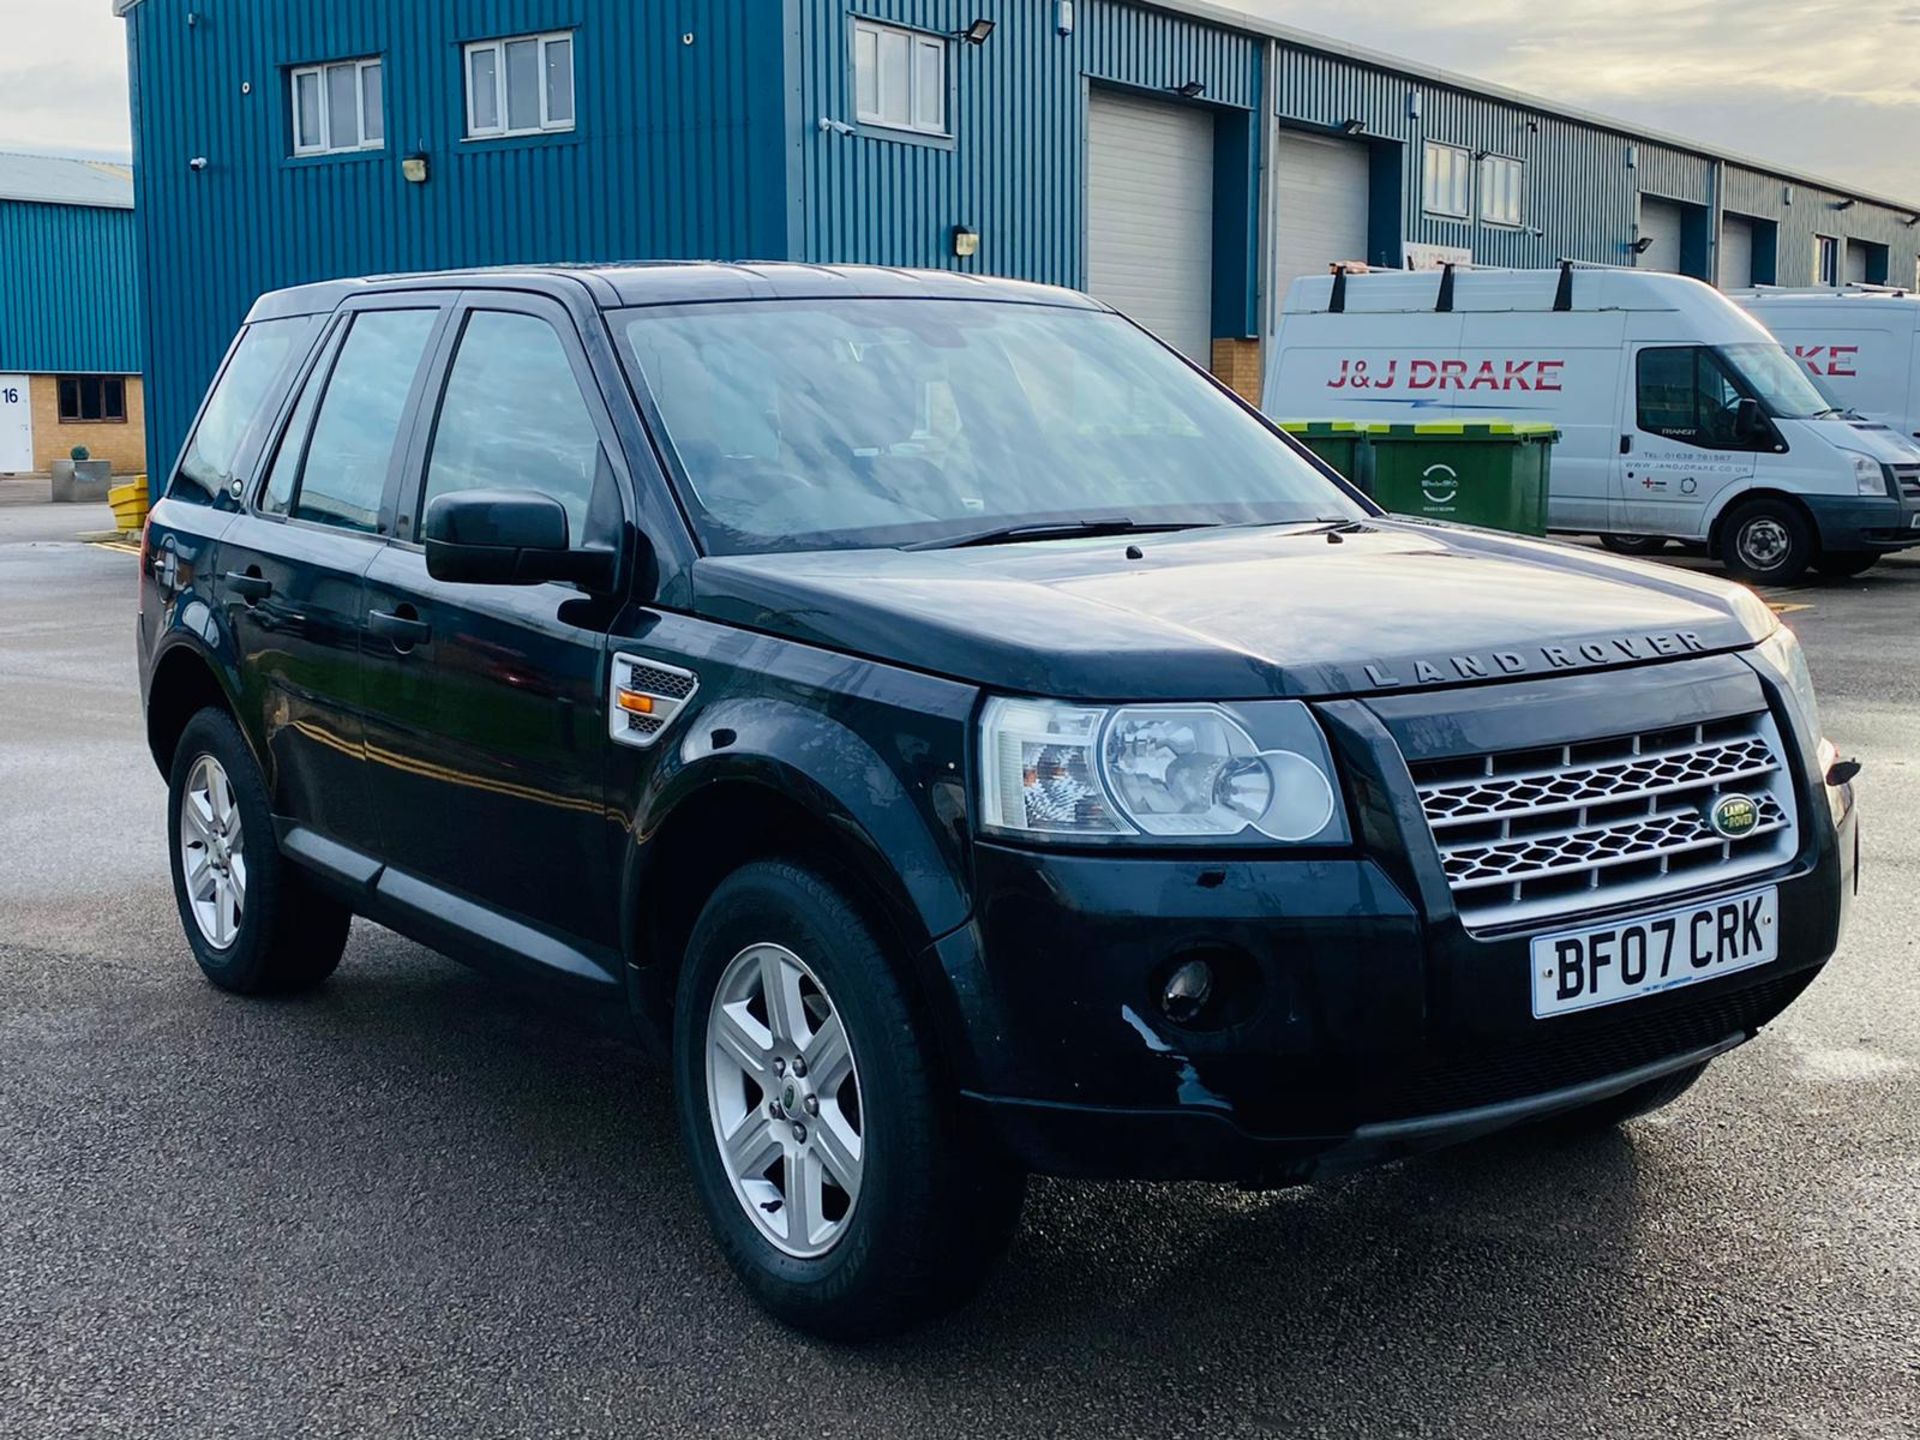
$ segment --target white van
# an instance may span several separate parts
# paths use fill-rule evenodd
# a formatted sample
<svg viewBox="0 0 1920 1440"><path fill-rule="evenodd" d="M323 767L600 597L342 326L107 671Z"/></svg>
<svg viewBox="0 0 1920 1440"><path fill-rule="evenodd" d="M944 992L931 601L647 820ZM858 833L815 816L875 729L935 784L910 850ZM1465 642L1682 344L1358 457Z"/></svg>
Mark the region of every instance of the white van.
<svg viewBox="0 0 1920 1440"><path fill-rule="evenodd" d="M1887 552L1920 544L1920 448L1884 428L1851 421L1761 325L1711 287L1686 277L1570 264L1557 270L1339 273L1295 281L1267 356L1263 409L1274 421L1549 421L1563 432L1552 461L1549 525L1554 531L1597 534L1614 550L1648 554L1672 539L1706 544L1738 577L1786 584L1813 565L1826 574L1858 574Z"/></svg>
<svg viewBox="0 0 1920 1440"><path fill-rule="evenodd" d="M1730 292L1728 296L1765 325L1841 406L1913 438L1920 438L1920 295L1884 287L1852 286L1842 289L1801 290L1766 287Z"/></svg>

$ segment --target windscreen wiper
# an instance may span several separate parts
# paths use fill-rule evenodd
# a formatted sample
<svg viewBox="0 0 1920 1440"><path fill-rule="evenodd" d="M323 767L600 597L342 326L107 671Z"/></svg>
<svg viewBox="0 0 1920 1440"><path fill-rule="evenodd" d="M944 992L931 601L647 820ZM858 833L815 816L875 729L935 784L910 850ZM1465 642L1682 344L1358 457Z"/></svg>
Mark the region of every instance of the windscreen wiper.
<svg viewBox="0 0 1920 1440"><path fill-rule="evenodd" d="M1166 533L1212 527L1216 522L1207 521L1163 522L1138 522L1126 517L1103 518L1057 522L1031 522L1003 525L965 534L912 543L900 548L911 551L968 548L999 544L1129 534Z"/></svg>

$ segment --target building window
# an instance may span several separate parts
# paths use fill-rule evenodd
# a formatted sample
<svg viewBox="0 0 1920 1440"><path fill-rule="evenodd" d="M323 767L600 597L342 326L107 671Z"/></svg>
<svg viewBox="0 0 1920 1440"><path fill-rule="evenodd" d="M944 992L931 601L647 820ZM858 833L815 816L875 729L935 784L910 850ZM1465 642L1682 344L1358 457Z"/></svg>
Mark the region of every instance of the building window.
<svg viewBox="0 0 1920 1440"><path fill-rule="evenodd" d="M855 116L861 123L933 135L948 135L947 40L943 37L860 19L853 22Z"/></svg>
<svg viewBox="0 0 1920 1440"><path fill-rule="evenodd" d="M574 40L570 31L473 43L465 48L468 138L491 138L568 131L575 127Z"/></svg>
<svg viewBox="0 0 1920 1440"><path fill-rule="evenodd" d="M63 376L58 378L58 418L61 423L126 423L126 415L124 378L115 376Z"/></svg>
<svg viewBox="0 0 1920 1440"><path fill-rule="evenodd" d="M1471 159L1468 150L1429 141L1424 149L1424 209L1428 214L1465 220L1471 214Z"/></svg>
<svg viewBox="0 0 1920 1440"><path fill-rule="evenodd" d="M1489 154L1481 159L1479 181L1481 218L1485 223L1518 228L1524 221L1524 184L1525 166L1521 160Z"/></svg>
<svg viewBox="0 0 1920 1440"><path fill-rule="evenodd" d="M332 154L382 148L384 141L383 65L381 59L371 58L295 68L291 73L294 151L298 155Z"/></svg>
<svg viewBox="0 0 1920 1440"><path fill-rule="evenodd" d="M1814 256L1816 283L1825 286L1837 287L1840 282L1839 242L1835 237L1816 235L1814 240L1815 252Z"/></svg>

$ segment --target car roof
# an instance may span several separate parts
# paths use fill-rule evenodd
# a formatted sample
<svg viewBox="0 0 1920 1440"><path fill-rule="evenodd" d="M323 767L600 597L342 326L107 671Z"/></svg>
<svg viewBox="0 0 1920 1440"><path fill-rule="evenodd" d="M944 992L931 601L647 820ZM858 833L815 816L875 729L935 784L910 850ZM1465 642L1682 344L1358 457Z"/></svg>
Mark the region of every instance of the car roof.
<svg viewBox="0 0 1920 1440"><path fill-rule="evenodd" d="M528 289L549 292L566 285L580 285L604 308L724 301L847 298L922 298L1011 302L1093 309L1107 308L1086 296L1060 287L947 271L870 266L700 261L501 267L402 274L331 280L268 292L253 305L247 321L329 312L354 295L425 289Z"/></svg>

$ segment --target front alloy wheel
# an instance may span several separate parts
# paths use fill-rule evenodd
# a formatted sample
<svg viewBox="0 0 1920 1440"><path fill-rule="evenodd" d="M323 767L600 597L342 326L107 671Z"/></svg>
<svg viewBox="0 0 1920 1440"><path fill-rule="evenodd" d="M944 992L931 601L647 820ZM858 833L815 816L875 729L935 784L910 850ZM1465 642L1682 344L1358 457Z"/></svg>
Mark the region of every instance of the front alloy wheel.
<svg viewBox="0 0 1920 1440"><path fill-rule="evenodd" d="M749 945L733 958L717 986L709 1014L707 1056L709 1114L722 1162L738 1202L763 1235L782 1252L802 1259L824 1255L840 1241L859 1196L865 1147L859 1077L841 1018L817 976L795 952L773 942Z"/></svg>

